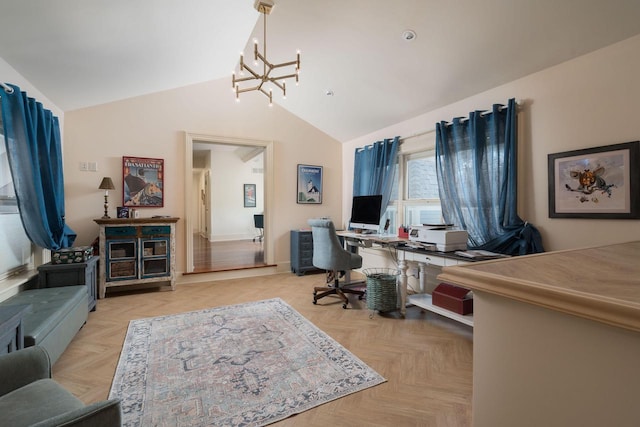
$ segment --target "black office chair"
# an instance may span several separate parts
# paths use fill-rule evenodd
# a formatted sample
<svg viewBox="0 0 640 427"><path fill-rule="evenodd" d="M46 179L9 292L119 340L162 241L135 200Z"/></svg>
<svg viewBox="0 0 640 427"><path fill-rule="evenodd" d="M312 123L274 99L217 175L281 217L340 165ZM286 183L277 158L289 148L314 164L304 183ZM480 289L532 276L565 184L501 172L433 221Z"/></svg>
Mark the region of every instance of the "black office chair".
<svg viewBox="0 0 640 427"><path fill-rule="evenodd" d="M344 294L356 294L361 301L366 291L359 289L353 289L347 286L359 285L363 285L364 281L350 282L350 270L362 267L362 256L348 251L343 248L338 237L334 226L331 220L325 219L310 219L308 222L312 229L313 247L313 253L312 262L314 267L328 271L328 275L331 279L332 285L323 286L314 288L314 296L313 303L316 304L319 299L329 295L336 295L340 297L343 302L343 308L346 309L349 302L348 297ZM342 284L340 281L342 272L344 272L344 280Z"/></svg>
<svg viewBox="0 0 640 427"><path fill-rule="evenodd" d="M254 243L257 239L260 243L261 242L263 241L264 233L264 215L262 214L254 214L254 225L257 230L257 235L252 239Z"/></svg>

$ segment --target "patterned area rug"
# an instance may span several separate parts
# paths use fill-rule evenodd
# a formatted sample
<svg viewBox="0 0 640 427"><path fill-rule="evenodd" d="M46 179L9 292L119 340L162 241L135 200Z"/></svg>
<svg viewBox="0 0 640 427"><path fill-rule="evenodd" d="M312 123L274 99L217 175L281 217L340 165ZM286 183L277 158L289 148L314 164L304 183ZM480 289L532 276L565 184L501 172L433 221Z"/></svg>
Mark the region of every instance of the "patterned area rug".
<svg viewBox="0 0 640 427"><path fill-rule="evenodd" d="M131 321L117 368L109 397L122 399L124 426L260 426L272 423L344 396L387 381L280 299L262 301Z"/></svg>

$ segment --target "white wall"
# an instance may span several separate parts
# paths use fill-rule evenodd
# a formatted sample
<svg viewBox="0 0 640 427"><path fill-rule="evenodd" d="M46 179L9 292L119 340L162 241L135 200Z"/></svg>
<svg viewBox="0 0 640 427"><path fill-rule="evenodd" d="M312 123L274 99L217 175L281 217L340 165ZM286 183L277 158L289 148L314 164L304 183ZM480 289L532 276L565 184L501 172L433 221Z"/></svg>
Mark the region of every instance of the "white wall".
<svg viewBox="0 0 640 427"><path fill-rule="evenodd" d="M237 104L229 94L228 81L220 80L69 112L65 115L4 61L0 59L0 80L20 84L60 117L63 135L67 223L79 234L77 244L89 244L98 233L98 227L92 220L102 215L102 194L97 188L102 176L111 176L120 188L123 155L165 158L166 177L165 208L145 209L143 215L167 214L184 217L183 194L184 182L183 131L224 136L275 141L275 208L274 217L275 259L277 263L289 263L289 229L306 226L308 217L329 216L339 222L348 218L351 199L354 149L382 138L399 135L404 137L433 128L435 122L467 114L471 110L488 108L493 103L503 103L512 96L525 102L519 118L520 179L519 183L520 215L540 229L546 250L553 250L640 239L638 220L585 220L548 218L547 154L557 152L636 140L640 139L640 122L637 118L640 108L640 35L630 39L398 124L342 144L277 106L268 108L262 97L248 94ZM299 205L295 203L296 167L298 163L324 166L324 196L322 205ZM184 227L178 222L178 271L184 271ZM109 193L112 217L122 198L122 188ZM77 167L80 161L98 162L98 172L80 172Z"/></svg>
<svg viewBox="0 0 640 427"><path fill-rule="evenodd" d="M64 112L54 104L41 92L37 89L25 78L6 62L4 59L0 58L0 81L13 84L19 86L21 90L26 92L30 97L34 98L43 104L44 108L51 110L55 116L59 118L61 133L63 130L64 116Z"/></svg>
<svg viewBox="0 0 640 427"><path fill-rule="evenodd" d="M547 155L552 153L640 140L640 35L627 40L515 81L409 120L348 142L343 145L344 177L353 176L353 153L355 148L386 137L407 136L434 128L437 121L449 121L456 116L467 116L470 111L490 108L493 103L504 103L513 96L524 104L519 117L519 211L521 217L535 225L542 234L546 251L623 242L640 239L640 220L552 219L548 217ZM351 179L345 179L343 183L343 219L348 218L352 189Z"/></svg>
<svg viewBox="0 0 640 427"><path fill-rule="evenodd" d="M185 218L184 193L184 132L249 139L274 141L274 169L273 228L270 232L274 242L274 261L289 268L289 229L307 226L307 218L322 216L340 217L341 209L340 197L342 178L340 143L276 105L270 108L259 93L247 93L238 104L229 89L229 80L223 79L65 113L65 189L67 197L67 222L78 234L78 244L88 244L98 235L98 228L93 219L102 216L103 195L97 188L102 176L111 176L118 188L110 193L110 205L113 217L116 207L122 203L122 155L159 158L165 159L165 206L161 208L145 208L141 213L144 217L160 214ZM324 166L324 186L325 196L321 205L296 205L296 165L300 163ZM185 237L184 220L177 223L177 272L185 271ZM78 170L79 161L97 161L99 172L83 172Z"/></svg>
<svg viewBox="0 0 640 427"><path fill-rule="evenodd" d="M637 362L637 355L640 351L640 342L638 332L617 327L481 291L474 294L473 367L473 419L475 427L512 426L526 427L559 426L600 427L605 426L639 426L640 414L635 406L640 389L640 369Z"/></svg>
<svg viewBox="0 0 640 427"><path fill-rule="evenodd" d="M254 224L253 215L262 213L264 209L264 173L253 173L253 169L257 165L252 161L245 162L234 152L211 151L211 181L212 195L211 212L212 222L209 239L215 241L250 239L256 235ZM243 189L244 184L256 184L256 207L244 207ZM258 165L262 169L262 164Z"/></svg>
<svg viewBox="0 0 640 427"><path fill-rule="evenodd" d="M204 184L205 174L208 173L208 169L195 169L194 167L192 187L197 190L192 193L192 215L193 221L191 225L193 234L198 234L204 237L206 236L206 226L204 220L205 208L204 201L201 194L204 193L205 186Z"/></svg>

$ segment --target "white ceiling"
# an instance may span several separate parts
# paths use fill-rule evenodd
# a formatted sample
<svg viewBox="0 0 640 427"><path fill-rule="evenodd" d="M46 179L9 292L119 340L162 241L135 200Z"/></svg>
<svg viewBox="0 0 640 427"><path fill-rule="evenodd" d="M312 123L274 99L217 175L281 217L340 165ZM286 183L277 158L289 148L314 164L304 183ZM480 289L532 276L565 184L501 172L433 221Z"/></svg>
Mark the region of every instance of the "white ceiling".
<svg viewBox="0 0 640 427"><path fill-rule="evenodd" d="M286 101L274 96L276 103L342 142L413 117L635 35L640 33L640 0L275 0L276 6L268 19L268 58L275 63L294 59L296 50L301 50L302 73L299 87L288 86ZM48 0L0 0L0 56L65 111L216 79L230 79L231 71L237 66L239 53L256 37L262 40L262 19L250 0ZM401 36L405 29L415 30L418 38L408 43ZM264 96L254 92L240 96ZM330 88L335 95L325 95ZM230 90L223 96L234 96Z"/></svg>

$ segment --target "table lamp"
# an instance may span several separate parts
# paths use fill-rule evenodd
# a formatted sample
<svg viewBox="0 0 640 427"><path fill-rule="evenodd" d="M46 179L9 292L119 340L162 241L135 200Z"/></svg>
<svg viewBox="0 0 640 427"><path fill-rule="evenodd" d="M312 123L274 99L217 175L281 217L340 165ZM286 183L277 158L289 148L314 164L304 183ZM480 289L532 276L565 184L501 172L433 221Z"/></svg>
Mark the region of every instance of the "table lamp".
<svg viewBox="0 0 640 427"><path fill-rule="evenodd" d="M104 199L104 214L102 218L105 219L111 218L108 214L108 191L111 190L115 189L115 187L110 177L103 177L103 178L99 186L99 189L101 189L105 190Z"/></svg>

